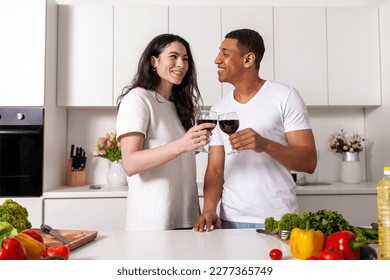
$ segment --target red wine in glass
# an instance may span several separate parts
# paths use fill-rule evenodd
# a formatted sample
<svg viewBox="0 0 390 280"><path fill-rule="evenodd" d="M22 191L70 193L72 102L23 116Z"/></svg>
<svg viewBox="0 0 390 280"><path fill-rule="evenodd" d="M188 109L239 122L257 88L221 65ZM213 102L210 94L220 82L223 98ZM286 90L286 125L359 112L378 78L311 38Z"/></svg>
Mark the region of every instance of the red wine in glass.
<svg viewBox="0 0 390 280"><path fill-rule="evenodd" d="M234 133L238 130L239 126L239 120L238 116L236 112L230 112L232 113L227 113L219 115L218 120L219 126L222 131L230 136L230 135ZM237 153L237 151L233 149L231 151L227 153L228 155L232 154Z"/></svg>
<svg viewBox="0 0 390 280"><path fill-rule="evenodd" d="M197 116L197 121L196 119L197 125L204 123L210 123L217 124L218 118L218 116L216 112L208 110L201 110ZM196 151L201 152L203 152L208 153L208 151L203 146ZM205 128L210 131L214 128Z"/></svg>

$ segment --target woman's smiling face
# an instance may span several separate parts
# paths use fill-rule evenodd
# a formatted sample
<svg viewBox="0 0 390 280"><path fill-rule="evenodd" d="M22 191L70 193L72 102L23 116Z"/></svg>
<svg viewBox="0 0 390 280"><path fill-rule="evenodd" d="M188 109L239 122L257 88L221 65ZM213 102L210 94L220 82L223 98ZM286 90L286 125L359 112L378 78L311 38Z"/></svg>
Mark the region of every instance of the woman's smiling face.
<svg viewBox="0 0 390 280"><path fill-rule="evenodd" d="M152 56L151 63L155 68L161 80L160 87L166 88L170 86L170 89L174 84L176 85L180 84L185 76L188 70L188 57L186 48L183 44L175 41L166 46L162 53L157 58Z"/></svg>

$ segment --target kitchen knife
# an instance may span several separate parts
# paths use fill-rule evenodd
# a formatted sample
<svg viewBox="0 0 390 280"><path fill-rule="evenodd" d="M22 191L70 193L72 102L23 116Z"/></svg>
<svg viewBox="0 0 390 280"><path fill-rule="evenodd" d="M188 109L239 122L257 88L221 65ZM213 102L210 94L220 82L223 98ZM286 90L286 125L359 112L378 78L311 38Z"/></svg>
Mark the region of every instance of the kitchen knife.
<svg viewBox="0 0 390 280"><path fill-rule="evenodd" d="M44 232L49 234L51 235L66 245L70 246L69 245L69 240L68 240L63 236L57 232L52 228L49 225L43 224L42 223L41 228Z"/></svg>

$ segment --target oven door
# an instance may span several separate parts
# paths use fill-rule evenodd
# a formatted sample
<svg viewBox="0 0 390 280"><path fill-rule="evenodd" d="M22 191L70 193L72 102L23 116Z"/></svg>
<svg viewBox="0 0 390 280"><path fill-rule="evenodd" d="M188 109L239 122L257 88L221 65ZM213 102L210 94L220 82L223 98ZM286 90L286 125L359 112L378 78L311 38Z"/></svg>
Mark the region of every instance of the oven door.
<svg viewBox="0 0 390 280"><path fill-rule="evenodd" d="M29 196L41 196L43 191L43 126L0 126L0 196L24 197Z"/></svg>

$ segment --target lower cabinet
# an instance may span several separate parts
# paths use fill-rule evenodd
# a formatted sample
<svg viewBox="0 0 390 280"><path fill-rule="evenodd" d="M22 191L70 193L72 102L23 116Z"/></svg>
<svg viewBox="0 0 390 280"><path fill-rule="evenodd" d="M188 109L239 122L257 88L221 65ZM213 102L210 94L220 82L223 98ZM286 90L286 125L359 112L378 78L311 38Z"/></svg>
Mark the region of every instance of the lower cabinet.
<svg viewBox="0 0 390 280"><path fill-rule="evenodd" d="M5 200L10 199L11 199L27 209L28 213L28 219L31 223L32 224L32 228L40 228L40 227L42 223L43 204L42 199L41 197L22 197L16 198L14 197L10 198L6 198L2 197L1 199L0 197L0 204L2 204Z"/></svg>
<svg viewBox="0 0 390 280"><path fill-rule="evenodd" d="M343 216L351 225L360 226L370 226L370 224L377 221L377 198L376 194L348 194L342 195L339 194L335 195L297 195L298 203L300 212L313 212L324 209L335 211L343 215Z"/></svg>
<svg viewBox="0 0 390 280"><path fill-rule="evenodd" d="M56 229L85 230L107 231L116 230L124 230L125 224L127 198L63 198L59 199L44 199L44 215L43 222Z"/></svg>

